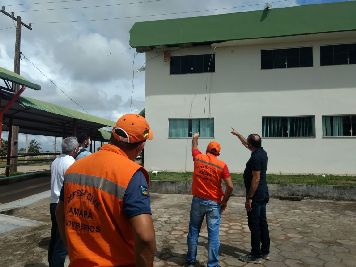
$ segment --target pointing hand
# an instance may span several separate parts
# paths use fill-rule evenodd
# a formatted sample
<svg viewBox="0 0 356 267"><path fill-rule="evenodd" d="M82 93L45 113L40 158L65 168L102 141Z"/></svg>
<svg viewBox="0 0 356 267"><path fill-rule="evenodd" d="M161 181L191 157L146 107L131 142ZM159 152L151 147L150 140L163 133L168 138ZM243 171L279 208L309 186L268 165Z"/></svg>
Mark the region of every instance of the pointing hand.
<svg viewBox="0 0 356 267"><path fill-rule="evenodd" d="M236 136L238 136L238 132L233 128L231 127L232 130L231 133L232 134Z"/></svg>

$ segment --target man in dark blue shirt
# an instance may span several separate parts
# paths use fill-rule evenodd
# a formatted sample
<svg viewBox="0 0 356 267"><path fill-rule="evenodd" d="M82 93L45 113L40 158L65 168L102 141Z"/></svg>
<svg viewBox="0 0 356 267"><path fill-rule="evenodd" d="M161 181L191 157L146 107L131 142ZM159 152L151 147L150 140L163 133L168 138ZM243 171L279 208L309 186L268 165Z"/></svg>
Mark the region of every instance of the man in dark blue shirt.
<svg viewBox="0 0 356 267"><path fill-rule="evenodd" d="M238 138L244 146L252 152L250 158L246 164L243 177L246 190L246 198L245 207L247 211L249 228L251 233L251 253L240 260L247 262L261 263L262 258L269 260L268 256L270 247L270 242L268 226L266 215L266 205L269 200L269 194L266 180L266 176L268 157L266 152L261 145L261 137L257 134L250 134L247 139L234 129L230 132Z"/></svg>

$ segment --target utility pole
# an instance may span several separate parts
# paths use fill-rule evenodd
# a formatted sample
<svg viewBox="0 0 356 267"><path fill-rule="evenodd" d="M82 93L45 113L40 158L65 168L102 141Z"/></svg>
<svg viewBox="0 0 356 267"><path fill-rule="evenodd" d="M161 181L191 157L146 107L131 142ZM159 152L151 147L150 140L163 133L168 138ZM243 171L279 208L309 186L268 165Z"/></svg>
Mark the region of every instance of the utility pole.
<svg viewBox="0 0 356 267"><path fill-rule="evenodd" d="M15 53L14 58L14 72L20 75L21 44L21 30L22 26L26 27L27 29L32 30L31 23L27 24L23 23L20 16L15 17L14 12L9 13L5 11L5 6L2 6L1 13L7 16L13 20L17 22L16 29ZM19 127L11 125L12 130L11 131L11 137L9 133L8 141L8 145L11 147L9 157L16 156L10 160L10 166L6 167L9 168L9 173L16 172L17 170L17 166L18 144L18 139ZM15 93L20 89L17 84L13 84L13 88Z"/></svg>

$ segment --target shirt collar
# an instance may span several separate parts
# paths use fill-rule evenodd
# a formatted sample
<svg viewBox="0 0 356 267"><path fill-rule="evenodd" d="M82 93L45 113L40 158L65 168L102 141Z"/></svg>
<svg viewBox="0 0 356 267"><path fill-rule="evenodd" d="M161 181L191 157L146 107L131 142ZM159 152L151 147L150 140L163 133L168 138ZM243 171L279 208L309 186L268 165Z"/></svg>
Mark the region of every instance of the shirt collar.
<svg viewBox="0 0 356 267"><path fill-rule="evenodd" d="M263 148L264 147L259 147L261 148L258 148L254 151L250 154L253 155L257 152L262 150Z"/></svg>
<svg viewBox="0 0 356 267"><path fill-rule="evenodd" d="M103 145L100 149L100 150L104 150L116 153L117 154L121 155L128 158L127 154L121 149L118 147L112 144L107 144Z"/></svg>

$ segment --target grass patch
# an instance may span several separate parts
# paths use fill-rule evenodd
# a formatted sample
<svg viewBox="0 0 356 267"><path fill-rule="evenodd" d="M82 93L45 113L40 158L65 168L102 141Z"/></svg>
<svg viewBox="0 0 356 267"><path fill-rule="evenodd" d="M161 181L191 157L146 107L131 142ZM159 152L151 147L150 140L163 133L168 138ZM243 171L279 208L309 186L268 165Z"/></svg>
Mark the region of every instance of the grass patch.
<svg viewBox="0 0 356 267"><path fill-rule="evenodd" d="M356 186L356 176L347 176L325 175L326 176L309 174L307 175L291 175L267 174L267 180L268 184L295 184L318 185L339 185ZM158 172L157 175L150 173L151 179L157 181L190 181L192 178L192 172ZM243 184L243 174L231 173L233 180L239 184Z"/></svg>

